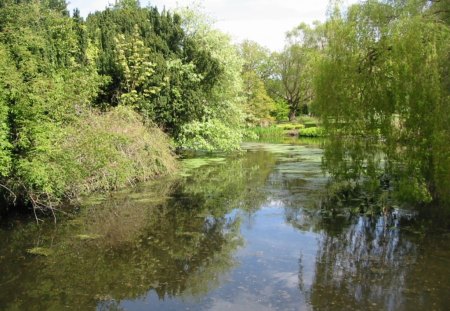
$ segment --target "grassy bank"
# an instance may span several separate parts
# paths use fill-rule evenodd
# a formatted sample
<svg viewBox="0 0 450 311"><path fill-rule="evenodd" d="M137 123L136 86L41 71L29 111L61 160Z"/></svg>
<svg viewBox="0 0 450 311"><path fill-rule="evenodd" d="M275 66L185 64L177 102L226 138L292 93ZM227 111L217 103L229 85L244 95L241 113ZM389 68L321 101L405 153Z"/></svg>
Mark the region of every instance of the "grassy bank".
<svg viewBox="0 0 450 311"><path fill-rule="evenodd" d="M176 167L176 160L171 150L169 138L158 128L145 125L141 117L129 108L123 107L117 107L106 113L91 111L83 112L71 125L54 130L46 146L32 152L25 157L19 158L13 163L15 172L14 176L4 181L3 194L3 200L10 206L15 204L42 209L57 207L63 202L76 200L81 196L97 191L108 191L131 185L137 182L146 180L175 171Z"/></svg>
<svg viewBox="0 0 450 311"><path fill-rule="evenodd" d="M264 140L277 138L290 137L323 137L325 134L323 129L320 125L317 118L312 117L308 116L300 116L296 122L286 122L280 123L266 127L258 127L250 128L249 133L255 137L260 140Z"/></svg>

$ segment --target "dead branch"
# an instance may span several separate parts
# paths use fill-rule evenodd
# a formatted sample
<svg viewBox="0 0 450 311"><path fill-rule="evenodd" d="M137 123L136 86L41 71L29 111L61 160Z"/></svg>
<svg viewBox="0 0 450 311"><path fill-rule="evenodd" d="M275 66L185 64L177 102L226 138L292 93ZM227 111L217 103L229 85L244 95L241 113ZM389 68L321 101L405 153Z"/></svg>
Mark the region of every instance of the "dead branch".
<svg viewBox="0 0 450 311"><path fill-rule="evenodd" d="M0 183L0 187L1 187L10 192L10 194L14 197L13 201L13 205L17 204L16 203L17 197L15 193L9 188L5 185Z"/></svg>

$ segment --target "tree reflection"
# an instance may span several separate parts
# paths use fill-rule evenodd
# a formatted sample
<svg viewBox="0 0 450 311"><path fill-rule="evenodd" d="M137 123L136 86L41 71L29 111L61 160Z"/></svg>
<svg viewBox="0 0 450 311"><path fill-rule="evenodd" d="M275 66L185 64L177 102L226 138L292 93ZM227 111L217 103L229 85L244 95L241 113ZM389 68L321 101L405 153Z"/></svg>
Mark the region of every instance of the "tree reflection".
<svg viewBox="0 0 450 311"><path fill-rule="evenodd" d="M228 160L221 164L207 165L196 169L186 177L176 177L155 182L146 187L142 186L133 192L119 193L96 206L83 210L81 214L61 223L55 228L50 226L37 229L31 226L14 232L12 237L0 245L0 251L8 256L1 258L5 271L12 272L0 276L0 308L4 309L59 310L66 307L86 309L120 309L119 302L146 296L154 291L161 300L180 296L201 296L220 284L223 277L235 264L234 253L242 243L239 214L231 213L237 207L252 213L267 199L262 190L276 159L261 150ZM41 246L52 250L49 257L33 257L24 250L35 246ZM20 270L15 269L18 257L22 263Z"/></svg>
<svg viewBox="0 0 450 311"><path fill-rule="evenodd" d="M427 237L407 234L398 230L398 220L390 216L372 217L360 217L351 219L344 224L330 226L326 224L313 228L322 235L320 236L312 284L308 286L303 285L303 269L300 260L299 269L299 289L315 310L425 310L429 309L440 310L450 302L448 297L444 292L450 288L448 280L449 266L432 255L447 242L439 242L436 246L436 237ZM446 254L441 256L448 256L449 252L445 250Z"/></svg>
<svg viewBox="0 0 450 311"><path fill-rule="evenodd" d="M448 195L444 190L448 176L441 171L437 174L437 167L433 167L434 163L424 163L420 156L408 148L399 144L386 145L376 137L346 136L334 133L324 145L323 169L331 175L329 196L330 204L336 206L340 201L335 198L343 194L350 194L354 197L361 196L377 202L382 197L392 198L391 205L408 205L418 207L431 203L444 211L448 208L446 202ZM431 157L440 157L441 153L437 152Z"/></svg>

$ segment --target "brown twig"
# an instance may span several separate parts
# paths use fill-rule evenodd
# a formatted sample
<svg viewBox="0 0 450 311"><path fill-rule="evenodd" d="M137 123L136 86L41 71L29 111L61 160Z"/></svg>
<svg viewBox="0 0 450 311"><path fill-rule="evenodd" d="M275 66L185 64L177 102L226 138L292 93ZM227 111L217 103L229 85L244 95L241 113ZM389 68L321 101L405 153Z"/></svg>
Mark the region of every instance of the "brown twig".
<svg viewBox="0 0 450 311"><path fill-rule="evenodd" d="M14 198L13 201L13 205L17 204L16 203L17 197L15 193L5 185L0 183L0 187L1 187L5 189L11 193Z"/></svg>

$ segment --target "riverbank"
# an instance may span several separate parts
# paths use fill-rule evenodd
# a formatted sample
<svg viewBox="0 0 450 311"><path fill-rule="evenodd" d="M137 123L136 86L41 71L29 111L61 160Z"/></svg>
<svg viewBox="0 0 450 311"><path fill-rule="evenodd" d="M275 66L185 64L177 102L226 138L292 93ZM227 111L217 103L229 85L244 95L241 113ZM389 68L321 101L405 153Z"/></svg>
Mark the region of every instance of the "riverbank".
<svg viewBox="0 0 450 311"><path fill-rule="evenodd" d="M279 122L268 126L259 126L248 128L249 136L255 136L258 140L263 141L272 140L278 138L278 139L288 137L306 137L315 138L324 137L325 135L324 129L322 127L318 118L308 116L304 115L299 117L296 121L283 122Z"/></svg>
<svg viewBox="0 0 450 311"><path fill-rule="evenodd" d="M58 134L50 138L50 144L40 149L40 153L35 152L24 158L18 158L12 163L16 168L14 173L2 181L3 186L1 194L3 198L2 207L4 213L13 208L24 208L31 207L34 211L38 210L51 211L65 203L77 201L80 197L96 192L105 192L133 185L137 183L175 172L177 167L176 159L168 136L156 127L144 124L143 119L130 108L118 107L104 113L97 111L85 111L70 124L55 131Z"/></svg>
<svg viewBox="0 0 450 311"><path fill-rule="evenodd" d="M450 286L449 269L448 231L423 231L406 210L399 210L397 214L354 214L343 211L325 216L317 202L325 192L328 180L321 170L323 151L319 145L309 144L302 145L246 143L239 155L204 155L182 160L180 173L86 201L78 213L66 215L55 225L50 220L38 226L29 221L13 221L0 228L0 262L3 270L0 276L0 310L24 309L31 304L40 310L81 309L85 310L136 309L179 310L211 310L224 305L234 310L284 310L323 309L331 305L337 310L355 309L380 310L422 310L429 306L447 306ZM424 227L435 227L424 222Z"/></svg>

